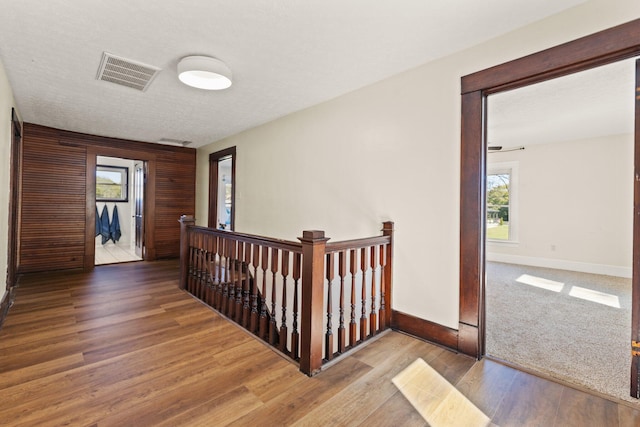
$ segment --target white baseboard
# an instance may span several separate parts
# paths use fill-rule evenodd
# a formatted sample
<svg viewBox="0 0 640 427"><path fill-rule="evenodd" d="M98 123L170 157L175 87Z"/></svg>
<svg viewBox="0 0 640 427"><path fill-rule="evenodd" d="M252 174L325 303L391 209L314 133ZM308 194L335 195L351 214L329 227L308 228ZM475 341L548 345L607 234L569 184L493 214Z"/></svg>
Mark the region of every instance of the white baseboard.
<svg viewBox="0 0 640 427"><path fill-rule="evenodd" d="M491 261L532 266L558 269L588 273L606 275L627 278L632 278L632 267L626 267L586 263L566 260L531 257L516 255L504 254L487 252L486 257L487 261Z"/></svg>

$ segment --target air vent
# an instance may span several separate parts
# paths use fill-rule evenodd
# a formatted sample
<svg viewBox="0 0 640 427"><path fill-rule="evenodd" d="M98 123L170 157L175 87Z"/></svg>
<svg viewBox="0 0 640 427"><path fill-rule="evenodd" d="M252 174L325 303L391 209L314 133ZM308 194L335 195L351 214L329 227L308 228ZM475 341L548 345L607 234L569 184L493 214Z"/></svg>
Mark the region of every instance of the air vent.
<svg viewBox="0 0 640 427"><path fill-rule="evenodd" d="M104 52L102 58L98 72L97 79L129 87L141 91L145 91L160 70L160 68L127 59Z"/></svg>
<svg viewBox="0 0 640 427"><path fill-rule="evenodd" d="M185 147L192 143L192 141L188 141L175 139L165 138L163 138L159 140L158 139L157 143L166 145L181 146Z"/></svg>

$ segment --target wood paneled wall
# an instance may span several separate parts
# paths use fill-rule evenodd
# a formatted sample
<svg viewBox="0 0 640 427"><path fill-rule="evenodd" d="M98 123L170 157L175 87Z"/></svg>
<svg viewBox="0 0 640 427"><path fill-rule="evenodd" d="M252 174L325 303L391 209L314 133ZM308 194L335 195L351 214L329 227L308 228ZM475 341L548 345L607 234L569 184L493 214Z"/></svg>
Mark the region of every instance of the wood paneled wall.
<svg viewBox="0 0 640 427"><path fill-rule="evenodd" d="M180 232L178 218L184 214L193 215L195 210L195 178L196 150L190 149L75 133L27 123L24 127L23 140L23 158L21 176L18 273L78 268L89 269L93 266L95 210L95 175L91 172L95 164L95 156L100 155L148 161L145 220L145 235L146 259L178 257Z"/></svg>

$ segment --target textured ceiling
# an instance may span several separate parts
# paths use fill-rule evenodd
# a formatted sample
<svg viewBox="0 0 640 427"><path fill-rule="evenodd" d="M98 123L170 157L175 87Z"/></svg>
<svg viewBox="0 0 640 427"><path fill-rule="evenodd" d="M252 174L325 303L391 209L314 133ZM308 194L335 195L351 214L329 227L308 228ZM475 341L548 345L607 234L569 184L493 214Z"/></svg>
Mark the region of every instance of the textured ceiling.
<svg viewBox="0 0 640 427"><path fill-rule="evenodd" d="M75 131L153 142L162 138L193 141L192 147L200 146L327 100L427 62L482 42L580 3L585 0L440 0L397 0L391 1L345 0L171 0L144 1L140 0L19 0L5 3L0 17L0 55L24 121ZM235 76L231 89L219 92L202 91L185 86L178 81L175 69L180 58L193 54L214 56L226 62ZM95 79L103 51L163 69L144 93Z"/></svg>
<svg viewBox="0 0 640 427"><path fill-rule="evenodd" d="M577 140L629 133L634 131L635 84L635 59L629 59L518 89L489 96L488 103L488 137L489 145L501 146L505 148Z"/></svg>

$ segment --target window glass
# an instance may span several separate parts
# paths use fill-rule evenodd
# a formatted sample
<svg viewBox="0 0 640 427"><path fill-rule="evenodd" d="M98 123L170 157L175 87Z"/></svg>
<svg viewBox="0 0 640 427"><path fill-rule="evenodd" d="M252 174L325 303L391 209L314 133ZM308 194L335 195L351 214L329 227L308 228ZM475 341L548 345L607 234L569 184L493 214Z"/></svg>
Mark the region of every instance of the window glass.
<svg viewBox="0 0 640 427"><path fill-rule="evenodd" d="M107 166L103 165L98 165L96 168L96 201L119 201L124 202L128 201L128 168L124 167Z"/></svg>
<svg viewBox="0 0 640 427"><path fill-rule="evenodd" d="M487 174L487 185L486 190L487 204L487 213L486 217L487 221L487 238L493 240L511 240L510 219L510 202L511 196L510 194L511 170L495 172Z"/></svg>

